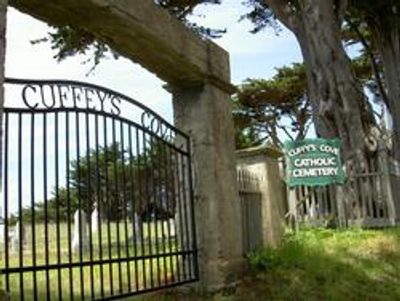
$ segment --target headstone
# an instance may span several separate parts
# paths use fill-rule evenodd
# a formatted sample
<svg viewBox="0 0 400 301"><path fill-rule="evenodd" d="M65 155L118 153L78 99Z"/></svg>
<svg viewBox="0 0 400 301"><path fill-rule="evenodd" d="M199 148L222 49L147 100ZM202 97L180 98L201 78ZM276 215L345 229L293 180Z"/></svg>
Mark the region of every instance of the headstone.
<svg viewBox="0 0 400 301"><path fill-rule="evenodd" d="M139 214L135 213L134 230L135 231L136 243L140 243L142 239L143 231L143 224L141 218L141 216Z"/></svg>
<svg viewBox="0 0 400 301"><path fill-rule="evenodd" d="M160 204L162 209L166 212L168 212L168 197L166 188L163 185L160 192Z"/></svg>
<svg viewBox="0 0 400 301"><path fill-rule="evenodd" d="M96 204L95 207L91 215L91 229L92 233L97 233L99 228L99 215L98 210Z"/></svg>
<svg viewBox="0 0 400 301"><path fill-rule="evenodd" d="M162 222L162 230L163 228L162 235L162 240L164 244L170 240L172 240L176 239L176 234L175 219L173 218L169 218L169 219L160 221Z"/></svg>
<svg viewBox="0 0 400 301"><path fill-rule="evenodd" d="M170 218L168 221L169 225L168 224L170 233L170 239L172 239L176 238L176 235L175 222L174 218Z"/></svg>
<svg viewBox="0 0 400 301"><path fill-rule="evenodd" d="M74 215L74 228L72 246L73 252L76 253L80 251L80 248L83 252L84 251L88 250L89 243L88 242L88 231L86 217L85 211L77 209Z"/></svg>
<svg viewBox="0 0 400 301"><path fill-rule="evenodd" d="M14 229L13 234L11 238L11 246L12 250L14 253L18 253L19 251L20 245L21 243L23 248L24 248L26 244L26 237L25 228L23 224L19 224L21 223L18 221L15 226Z"/></svg>
<svg viewBox="0 0 400 301"><path fill-rule="evenodd" d="M4 224L3 211L1 205L0 206L0 245L4 244L5 240L4 242L5 232L4 232L5 230Z"/></svg>
<svg viewBox="0 0 400 301"><path fill-rule="evenodd" d="M1 220L0 222L0 245L3 245L5 241L4 242L5 232L5 228L3 223L2 222Z"/></svg>

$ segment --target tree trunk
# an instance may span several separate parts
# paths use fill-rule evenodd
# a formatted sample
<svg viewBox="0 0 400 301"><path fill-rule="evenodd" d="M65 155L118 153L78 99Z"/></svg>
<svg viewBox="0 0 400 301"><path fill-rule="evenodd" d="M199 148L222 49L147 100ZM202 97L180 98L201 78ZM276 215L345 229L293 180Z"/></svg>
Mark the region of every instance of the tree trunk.
<svg viewBox="0 0 400 301"><path fill-rule="evenodd" d="M345 162L350 162L356 159L360 164L361 171L367 169L366 160L366 141L374 124L372 110L362 91L361 85L352 71L350 61L343 47L340 35L340 22L332 0L304 0L299 2L299 10L296 16L296 22L289 23L300 44L306 67L310 101L312 101L314 113L314 121L318 135L325 138L341 137L342 145L342 154Z"/></svg>
<svg viewBox="0 0 400 301"><path fill-rule="evenodd" d="M381 15L376 16L376 18L368 20L369 25L372 31L373 37L379 49L384 67L384 75L387 92L389 109L392 117L393 125L393 153L396 160L400 161L400 21L396 15L390 18L388 14L385 14L385 16Z"/></svg>

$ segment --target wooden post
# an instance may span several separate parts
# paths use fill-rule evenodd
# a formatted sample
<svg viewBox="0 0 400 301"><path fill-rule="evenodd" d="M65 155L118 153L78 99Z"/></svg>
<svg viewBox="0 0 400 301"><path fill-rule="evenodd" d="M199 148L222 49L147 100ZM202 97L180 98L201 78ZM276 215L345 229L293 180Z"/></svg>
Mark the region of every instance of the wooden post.
<svg viewBox="0 0 400 301"><path fill-rule="evenodd" d="M296 193L296 189L294 188L288 188L288 204L289 212L288 223L291 228L295 231L297 232L298 230L297 208L297 202Z"/></svg>
<svg viewBox="0 0 400 301"><path fill-rule="evenodd" d="M381 143L379 151L379 159L383 180L383 191L384 199L386 203L388 212L389 223L394 226L396 223L396 210L394 202L392 187L391 179L390 170L389 166L390 162L388 155L383 143Z"/></svg>
<svg viewBox="0 0 400 301"><path fill-rule="evenodd" d="M345 195L343 190L343 186L339 185L337 185L335 191L336 189L336 194L337 212L338 224L340 228L343 228L347 226L346 209Z"/></svg>

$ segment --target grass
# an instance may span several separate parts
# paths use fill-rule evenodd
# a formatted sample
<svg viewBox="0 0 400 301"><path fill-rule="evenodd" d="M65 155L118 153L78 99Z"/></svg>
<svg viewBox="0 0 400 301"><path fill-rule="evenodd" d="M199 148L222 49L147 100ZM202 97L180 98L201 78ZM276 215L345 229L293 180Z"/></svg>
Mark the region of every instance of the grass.
<svg viewBox="0 0 400 301"><path fill-rule="evenodd" d="M131 301L251 301L276 300L352 300L385 301L400 300L400 228L395 229L373 230L350 229L346 230L315 229L303 230L295 234L288 233L283 244L279 249L265 249L256 251L247 258L251 272L244 276L242 282L238 287L212 295L204 296L189 294L183 294L172 291L156 293L125 299ZM79 284L79 269L75 274ZM117 269L114 273L118 276ZM144 262L148 266L150 262Z"/></svg>
<svg viewBox="0 0 400 301"><path fill-rule="evenodd" d="M129 290L140 290L145 289L151 285L157 286L173 280L170 272L177 272L179 260L178 256L170 256L166 255L160 258L131 260L129 263L123 262L89 265L82 267L64 268L59 271L55 269L51 270L47 273L43 270L35 272L26 272L21 276L17 274L11 274L9 278L11 300L19 300L20 295L23 290L25 300L33 300L34 285L34 277L36 277L38 300L46 300L46 280L49 279L49 294L52 300L56 300L60 298L58 288L60 284L62 300L69 300L72 294L76 300L81 300L82 289L86 298L90 297L92 291L90 279L93 275L93 293L99 298L102 285L105 296L109 295L112 291L125 293ZM102 246L102 259L115 259L150 254L149 234L151 234L152 255L157 251L160 255L176 251L177 246L175 241L159 240L155 241L155 231L161 239L162 228L167 229L159 223L157 231L154 223L144 223L144 245L138 245L135 250L133 240L133 229L129 228L125 233L125 223L110 223L110 233L108 237L108 226L104 223L101 228L102 232L101 241L95 233L92 238L93 252L85 251L82 257L82 262L100 259L100 246ZM58 237L56 225L49 225L48 232L48 265L65 264L69 262L68 224L60 224L60 236ZM32 231L31 227L26 226L26 242L21 259L19 252L9 249L9 267L13 268L33 266ZM35 224L36 240L35 248L36 256L36 265L46 265L45 229L43 224ZM80 262L79 253L71 253L72 263ZM5 267L5 257L3 252L0 261L0 267ZM5 288L5 277L1 276L0 281L1 288ZM60 258L58 258L57 245L58 238L60 242ZM118 231L120 239L116 239ZM128 272L130 276L130 281L128 281Z"/></svg>
<svg viewBox="0 0 400 301"><path fill-rule="evenodd" d="M161 293L146 297L140 297L131 300L150 301L252 301L277 300L331 300L390 301L400 300L400 228L395 229L375 230L350 229L346 230L313 229L302 230L296 234L287 234L284 244L278 249L267 249L259 250L250 255L248 259L251 271L236 289L223 292L210 296L199 296Z"/></svg>
<svg viewBox="0 0 400 301"><path fill-rule="evenodd" d="M343 231L320 229L303 230L295 235L288 235L283 246L277 250L269 249L253 253L249 258L250 265L256 273L255 280L260 292L267 298L273 300L325 300L400 300L400 229L372 230L351 229Z"/></svg>

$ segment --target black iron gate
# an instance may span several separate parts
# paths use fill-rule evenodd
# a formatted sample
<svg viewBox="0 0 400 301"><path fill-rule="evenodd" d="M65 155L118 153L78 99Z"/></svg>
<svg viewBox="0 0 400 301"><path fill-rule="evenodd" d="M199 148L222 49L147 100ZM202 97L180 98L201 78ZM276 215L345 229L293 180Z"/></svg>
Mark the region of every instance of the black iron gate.
<svg viewBox="0 0 400 301"><path fill-rule="evenodd" d="M195 232L189 137L171 125L155 113L136 101L114 91L90 84L68 81L6 79L6 103L3 128L3 171L1 213L1 235L0 286L12 300L91 300L114 299L196 281L198 277L197 254Z"/></svg>

